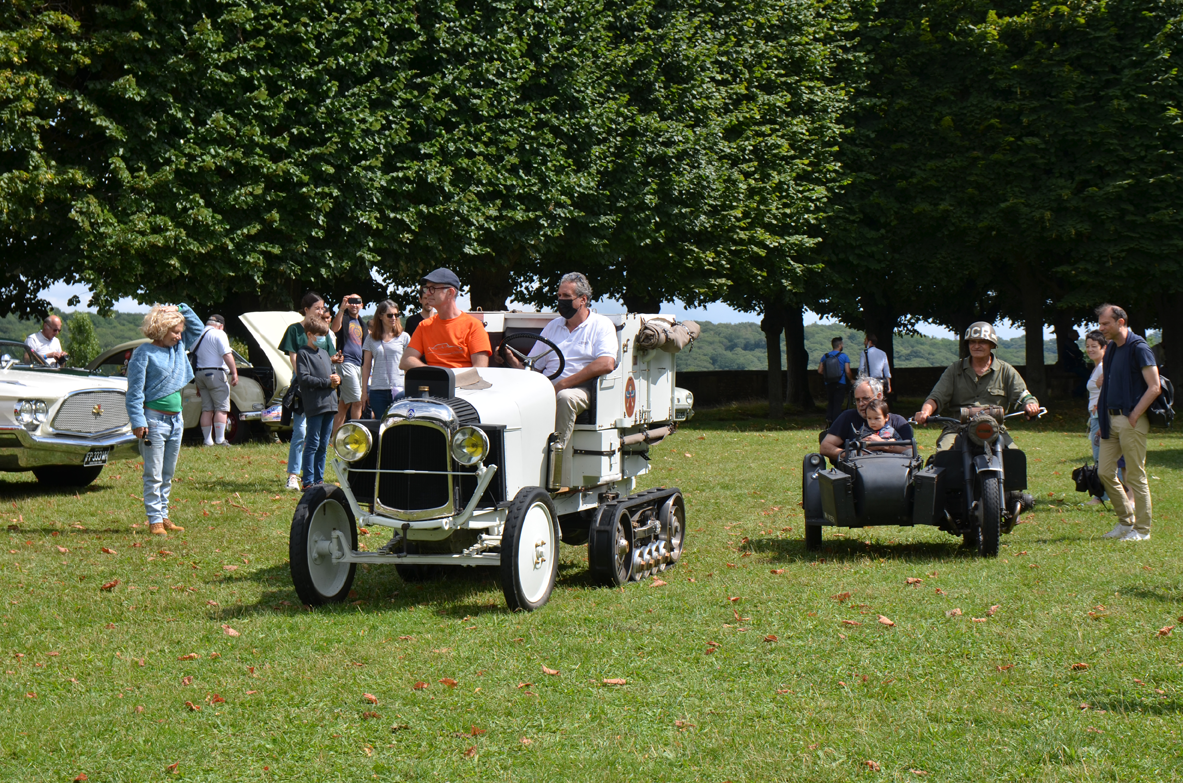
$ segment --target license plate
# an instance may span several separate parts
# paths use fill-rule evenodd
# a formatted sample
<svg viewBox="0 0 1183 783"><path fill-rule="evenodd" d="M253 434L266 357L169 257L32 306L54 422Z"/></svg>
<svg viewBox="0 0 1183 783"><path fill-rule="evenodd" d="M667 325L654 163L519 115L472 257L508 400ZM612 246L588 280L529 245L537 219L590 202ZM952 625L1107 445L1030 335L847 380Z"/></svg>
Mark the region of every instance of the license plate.
<svg viewBox="0 0 1183 783"><path fill-rule="evenodd" d="M83 466L101 466L107 464L110 448L103 448L101 449L94 449L88 452L85 456Z"/></svg>

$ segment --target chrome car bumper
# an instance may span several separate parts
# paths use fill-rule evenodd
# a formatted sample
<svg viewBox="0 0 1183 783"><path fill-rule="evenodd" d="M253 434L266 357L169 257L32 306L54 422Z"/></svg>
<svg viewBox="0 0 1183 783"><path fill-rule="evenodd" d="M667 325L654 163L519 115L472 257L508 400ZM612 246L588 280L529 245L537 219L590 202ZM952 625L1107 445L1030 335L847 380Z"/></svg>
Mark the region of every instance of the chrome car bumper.
<svg viewBox="0 0 1183 783"><path fill-rule="evenodd" d="M107 461L139 458L137 438L129 432L120 432L103 437L87 438L65 436L39 437L21 427L0 426L0 470L24 470L43 466L60 465L83 465L88 453L96 449L110 449Z"/></svg>

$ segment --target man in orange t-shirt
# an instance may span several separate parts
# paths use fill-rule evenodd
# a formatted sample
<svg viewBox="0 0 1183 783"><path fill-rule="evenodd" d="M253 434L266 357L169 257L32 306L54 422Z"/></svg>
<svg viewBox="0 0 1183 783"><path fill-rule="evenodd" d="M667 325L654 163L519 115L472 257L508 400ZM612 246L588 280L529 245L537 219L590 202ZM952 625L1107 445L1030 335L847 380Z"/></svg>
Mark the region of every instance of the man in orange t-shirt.
<svg viewBox="0 0 1183 783"><path fill-rule="evenodd" d="M424 366L450 367L454 368L487 367L492 350L489 338L483 324L475 318L462 311L456 303L460 281L450 269L438 268L421 279L422 302L436 310L436 314L420 323L405 350L399 367L404 370Z"/></svg>

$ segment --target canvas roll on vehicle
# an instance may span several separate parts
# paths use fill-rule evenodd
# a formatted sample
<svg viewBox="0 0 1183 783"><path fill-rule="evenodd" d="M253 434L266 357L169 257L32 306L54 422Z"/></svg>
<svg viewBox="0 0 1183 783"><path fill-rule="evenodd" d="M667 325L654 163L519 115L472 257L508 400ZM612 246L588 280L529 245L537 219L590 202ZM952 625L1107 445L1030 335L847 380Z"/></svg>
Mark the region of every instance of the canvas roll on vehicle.
<svg viewBox="0 0 1183 783"><path fill-rule="evenodd" d="M676 565L683 550L687 514L681 492L675 487L636 491L637 477L649 472L649 449L692 415L693 395L675 386L675 354L666 348L640 349L636 339L647 317L638 315L607 316L617 328L620 347L614 371L590 381L591 408L579 416L566 450L559 451L553 436L556 401L552 382L538 372L498 367L462 369L423 367L406 371L407 398L393 404L381 421L365 419L344 424L333 437L334 466L341 484L312 487L304 493L293 517L290 541L290 567L297 594L309 606L342 601L348 594L358 563L393 564L407 582L444 574L446 565L497 567L508 607L530 611L547 603L556 581L560 540L572 545L587 544L589 569L595 581L608 586L636 581ZM527 357L554 313L476 312L496 346L502 341ZM393 527L392 539L377 552L358 551L357 525Z"/></svg>
<svg viewBox="0 0 1183 783"><path fill-rule="evenodd" d="M1019 448L1005 448L1006 432L1004 420L1025 414L1021 411L1004 417L1002 408L962 408L960 418L931 416L927 419L958 431L953 447L933 454L926 462L918 453L915 441L872 441L855 438L848 440L833 467L827 468L824 456L815 452L804 456L802 486L806 548L814 551L821 547L823 526L857 528L888 525L930 525L961 538L983 558L998 555L1001 534L1012 532L1021 512L1033 505L1033 498L1020 492L1026 489L1026 456ZM908 446L906 453L885 453L873 450L876 445Z"/></svg>

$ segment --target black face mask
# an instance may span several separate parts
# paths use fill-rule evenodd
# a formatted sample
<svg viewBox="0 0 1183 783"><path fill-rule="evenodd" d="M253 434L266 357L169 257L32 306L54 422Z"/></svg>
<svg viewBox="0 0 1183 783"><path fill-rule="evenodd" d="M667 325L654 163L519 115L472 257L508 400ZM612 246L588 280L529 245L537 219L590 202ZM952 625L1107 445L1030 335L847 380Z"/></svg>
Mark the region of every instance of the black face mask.
<svg viewBox="0 0 1183 783"><path fill-rule="evenodd" d="M578 311L574 303L574 300L564 299L557 299L557 312L565 319L571 319Z"/></svg>

